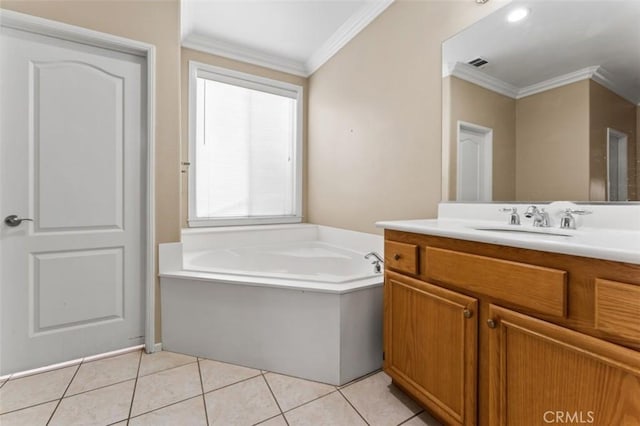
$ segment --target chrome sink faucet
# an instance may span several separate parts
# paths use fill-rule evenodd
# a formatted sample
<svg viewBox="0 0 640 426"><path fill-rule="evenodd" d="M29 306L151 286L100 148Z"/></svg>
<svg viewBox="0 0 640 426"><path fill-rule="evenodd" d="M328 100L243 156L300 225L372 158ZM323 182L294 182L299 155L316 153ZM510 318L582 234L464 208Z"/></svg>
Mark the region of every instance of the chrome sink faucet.
<svg viewBox="0 0 640 426"><path fill-rule="evenodd" d="M560 221L560 229L576 229L576 223L575 219L573 215L585 215L593 213L587 210L581 209L582 210L567 208L562 214Z"/></svg>
<svg viewBox="0 0 640 426"><path fill-rule="evenodd" d="M551 227L549 214L546 212L544 208L540 208L539 210L537 206L531 205L533 206L529 206L524 214L526 218L533 218L533 227Z"/></svg>
<svg viewBox="0 0 640 426"><path fill-rule="evenodd" d="M372 257L376 258L375 259L372 263L373 266L374 264L374 272L377 273L381 273L382 269L381 264L384 263L383 258L377 253L372 251L368 253L363 257L368 260Z"/></svg>

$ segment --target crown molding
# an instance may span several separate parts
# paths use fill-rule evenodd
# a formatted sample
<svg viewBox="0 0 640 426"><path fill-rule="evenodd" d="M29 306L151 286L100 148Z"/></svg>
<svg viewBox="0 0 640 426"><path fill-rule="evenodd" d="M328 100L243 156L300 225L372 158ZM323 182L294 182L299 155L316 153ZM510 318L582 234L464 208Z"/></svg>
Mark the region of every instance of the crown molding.
<svg viewBox="0 0 640 426"><path fill-rule="evenodd" d="M515 99L519 99L586 79L592 79L608 89L632 103L640 106L640 95L632 96L633 91L631 87L622 84L618 81L614 80L610 72L600 66L594 66L588 67L543 81L532 85L521 88L515 86L489 75L474 67L468 64L458 62L452 67L443 67L443 77L451 75L498 93Z"/></svg>
<svg viewBox="0 0 640 426"><path fill-rule="evenodd" d="M542 92L566 85L579 81L587 79L591 79L594 75L602 67L596 66L591 66L569 73L552 78L526 87L520 88L516 99L518 99Z"/></svg>
<svg viewBox="0 0 640 426"><path fill-rule="evenodd" d="M297 61L263 52L240 44L233 43L194 33L186 34L183 27L182 47L196 50L276 70L303 77L308 77L317 70L396 0L377 0L368 3L356 12L335 31L328 40L317 49L306 62ZM188 2L182 1L182 13L186 13Z"/></svg>
<svg viewBox="0 0 640 426"><path fill-rule="evenodd" d="M517 98L519 89L517 87L485 73L475 67L465 63L457 62L450 71L450 75L454 76L505 96L512 98Z"/></svg>
<svg viewBox="0 0 640 426"><path fill-rule="evenodd" d="M303 63L285 58L269 54L237 44L223 41L197 34L191 34L182 39L182 47L191 49L231 59L256 65L291 74L304 77L310 76Z"/></svg>
<svg viewBox="0 0 640 426"><path fill-rule="evenodd" d="M334 34L317 49L305 63L305 67L309 76L317 70L332 57L394 2L394 0L377 0L369 3L354 14L338 28Z"/></svg>
<svg viewBox="0 0 640 426"><path fill-rule="evenodd" d="M599 67L594 73L591 78L596 82L600 84L611 91L622 97L635 105L640 106L640 94L635 96L630 95L633 91L632 87L627 86L622 84L618 81L614 81L612 77L611 73L602 67Z"/></svg>

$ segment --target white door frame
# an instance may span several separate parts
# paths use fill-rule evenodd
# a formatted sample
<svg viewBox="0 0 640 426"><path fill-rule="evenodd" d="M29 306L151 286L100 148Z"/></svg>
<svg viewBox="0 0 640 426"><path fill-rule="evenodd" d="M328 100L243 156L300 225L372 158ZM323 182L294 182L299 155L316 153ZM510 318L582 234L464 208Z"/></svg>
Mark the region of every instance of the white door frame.
<svg viewBox="0 0 640 426"><path fill-rule="evenodd" d="M628 177L627 175L628 171L627 167L628 143L628 135L625 133L612 128L607 128L606 161L606 197L607 201L611 201L611 187L610 153L612 136L616 137L621 142L617 148L624 147L624 162L620 163L620 156L618 159L619 167L618 171L623 170L622 174L628 186ZM627 199L628 197L628 188L627 190ZM628 201L626 200L618 200L621 201Z"/></svg>
<svg viewBox="0 0 640 426"><path fill-rule="evenodd" d="M485 144L483 148L485 165L489 164L491 167L485 168L484 173L485 178L483 191L486 196L488 196L488 202L493 199L492 189L493 175L492 171L493 163L493 129L472 123L459 120L458 119L456 127L456 198L457 200L462 190L461 183L461 179L459 179L459 175L461 167L460 146L460 136L462 128L473 132L478 133L483 135Z"/></svg>
<svg viewBox="0 0 640 426"><path fill-rule="evenodd" d="M146 198L145 208L146 212L146 224L145 229L146 237L144 243L146 264L143 269L145 286L145 350L149 353L155 350L155 226L155 49L154 45L55 21L7 10L0 9L0 27L5 27L97 47L109 49L142 57L146 59L147 74L146 101L147 116L146 141Z"/></svg>

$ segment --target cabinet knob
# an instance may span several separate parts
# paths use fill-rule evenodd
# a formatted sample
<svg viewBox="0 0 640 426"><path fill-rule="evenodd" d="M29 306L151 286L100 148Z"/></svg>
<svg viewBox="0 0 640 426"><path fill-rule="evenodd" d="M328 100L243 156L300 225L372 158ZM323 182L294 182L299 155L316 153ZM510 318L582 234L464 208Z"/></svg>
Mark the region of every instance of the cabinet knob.
<svg viewBox="0 0 640 426"><path fill-rule="evenodd" d="M495 320L493 319L488 319L487 322L488 327L492 329L496 328L497 324Z"/></svg>
<svg viewBox="0 0 640 426"><path fill-rule="evenodd" d="M473 316L473 312L472 311L468 309L464 309L463 312L464 317L467 318L467 319L472 317Z"/></svg>
<svg viewBox="0 0 640 426"><path fill-rule="evenodd" d="M395 253L393 257L395 261L399 260L401 258L400 254L396 253L396 255Z"/></svg>

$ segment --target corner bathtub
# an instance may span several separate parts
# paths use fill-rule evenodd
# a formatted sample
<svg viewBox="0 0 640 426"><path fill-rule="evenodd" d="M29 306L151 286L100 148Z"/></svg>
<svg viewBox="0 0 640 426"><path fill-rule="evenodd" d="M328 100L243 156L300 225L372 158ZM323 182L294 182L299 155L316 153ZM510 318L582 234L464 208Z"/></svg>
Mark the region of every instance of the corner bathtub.
<svg viewBox="0 0 640 426"><path fill-rule="evenodd" d="M364 254L374 250L382 255L383 241L381 236L307 224L184 230L182 236L182 243L160 244L160 271L162 310L162 344L164 349L332 384L340 385L380 368L382 361L382 294L383 274L375 273L370 261L364 260Z"/></svg>

